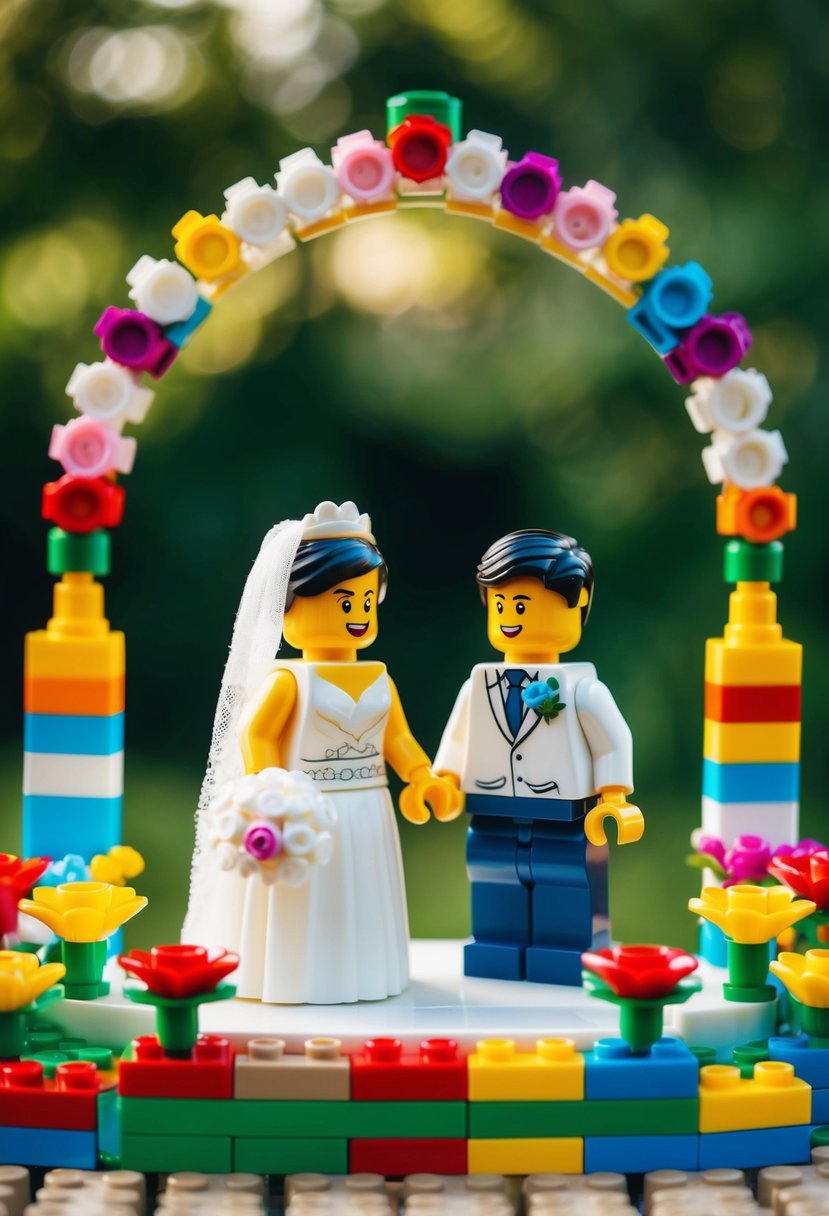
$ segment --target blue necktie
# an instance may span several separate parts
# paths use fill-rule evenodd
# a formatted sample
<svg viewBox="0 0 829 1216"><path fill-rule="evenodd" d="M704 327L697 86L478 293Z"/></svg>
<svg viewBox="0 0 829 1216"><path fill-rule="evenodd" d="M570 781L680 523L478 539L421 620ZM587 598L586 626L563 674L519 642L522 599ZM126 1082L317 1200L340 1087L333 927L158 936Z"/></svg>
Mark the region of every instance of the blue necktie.
<svg viewBox="0 0 829 1216"><path fill-rule="evenodd" d="M505 703L505 709L508 726L514 739L517 735L524 717L525 707L521 696L522 686L528 674L522 669L505 671L505 677L508 687Z"/></svg>

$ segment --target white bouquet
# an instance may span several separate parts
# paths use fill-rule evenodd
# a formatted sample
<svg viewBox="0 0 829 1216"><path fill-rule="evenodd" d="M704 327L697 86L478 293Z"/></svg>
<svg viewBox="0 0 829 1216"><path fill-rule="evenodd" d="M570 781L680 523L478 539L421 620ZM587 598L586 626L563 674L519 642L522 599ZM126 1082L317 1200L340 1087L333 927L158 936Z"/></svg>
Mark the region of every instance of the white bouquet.
<svg viewBox="0 0 829 1216"><path fill-rule="evenodd" d="M272 767L232 782L219 791L209 810L209 838L223 870L238 870L243 877L256 875L267 885L278 882L294 886L303 885L309 878L312 864L326 865L333 854L336 813L329 798L317 790L313 780L304 773Z"/></svg>

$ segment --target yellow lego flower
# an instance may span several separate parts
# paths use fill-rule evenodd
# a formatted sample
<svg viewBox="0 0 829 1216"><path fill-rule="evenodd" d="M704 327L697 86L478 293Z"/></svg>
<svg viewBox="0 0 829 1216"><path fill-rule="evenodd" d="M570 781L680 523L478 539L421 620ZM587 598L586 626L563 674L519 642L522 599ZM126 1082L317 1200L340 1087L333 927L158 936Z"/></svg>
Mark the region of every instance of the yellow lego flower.
<svg viewBox="0 0 829 1216"><path fill-rule="evenodd" d="M689 900L689 909L720 928L727 937L740 944L764 944L816 910L816 906L812 901L797 899L789 889L783 886L769 887L739 884L727 888L711 887L703 889L700 897Z"/></svg>
<svg viewBox="0 0 829 1216"><path fill-rule="evenodd" d="M11 1013L26 1007L63 978L66 970L62 963L51 963L41 966L36 954L18 951L0 951L0 1014Z"/></svg>
<svg viewBox="0 0 829 1216"><path fill-rule="evenodd" d="M829 1007L829 950L823 949L808 950L805 955L786 952L780 954L777 960L770 962L770 969L781 981L796 1000L809 1007L825 1009Z"/></svg>
<svg viewBox="0 0 829 1216"><path fill-rule="evenodd" d="M136 895L132 887L118 887L103 882L75 882L52 887L37 887L33 893L33 898L20 901L19 909L43 923L64 941L78 943L96 942L107 939L122 925L146 906L148 899Z"/></svg>
<svg viewBox="0 0 829 1216"><path fill-rule="evenodd" d="M119 845L113 847L104 855L95 855L90 862L89 868L92 879L97 882L110 883L116 886L125 886L126 880L135 878L143 872L145 865L144 857L135 849L130 846Z"/></svg>

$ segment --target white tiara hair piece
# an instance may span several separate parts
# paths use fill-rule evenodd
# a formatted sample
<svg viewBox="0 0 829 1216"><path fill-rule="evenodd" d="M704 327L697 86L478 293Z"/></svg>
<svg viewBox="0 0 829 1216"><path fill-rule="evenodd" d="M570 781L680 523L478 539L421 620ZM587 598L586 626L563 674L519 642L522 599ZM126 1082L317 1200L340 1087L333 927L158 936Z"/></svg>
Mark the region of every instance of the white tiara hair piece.
<svg viewBox="0 0 829 1216"><path fill-rule="evenodd" d="M338 505L331 501L324 501L318 505L313 513L306 514L302 521L302 541L307 541L328 538L353 537L363 539L375 544L371 520L367 513L360 513L355 503L350 500Z"/></svg>

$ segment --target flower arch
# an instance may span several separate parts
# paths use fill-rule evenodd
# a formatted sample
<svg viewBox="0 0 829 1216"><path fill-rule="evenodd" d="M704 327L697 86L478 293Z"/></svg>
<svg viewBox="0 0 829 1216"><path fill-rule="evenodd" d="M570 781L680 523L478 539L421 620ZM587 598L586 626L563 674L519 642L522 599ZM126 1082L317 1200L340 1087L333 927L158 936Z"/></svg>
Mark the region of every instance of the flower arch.
<svg viewBox="0 0 829 1216"><path fill-rule="evenodd" d="M190 338L241 279L311 240L368 217L423 206L478 219L526 240L614 298L678 384L691 387L686 404L694 429L711 437L702 454L707 478L718 486L716 529L726 540L725 579L736 585L724 637L707 643L702 827L727 839L751 829L779 843L797 836L798 817L800 646L782 639L771 585L782 577L782 537L795 526L796 498L775 484L788 457L779 431L763 429L772 393L762 372L740 366L751 346L750 328L738 312L712 313L713 281L698 263L669 264L668 226L650 214L620 219L615 192L597 181L565 186L557 159L533 150L512 161L499 136L473 129L463 134L461 101L442 92L411 91L388 99L385 140L366 130L339 137L328 162L308 147L281 160L272 187L247 177L225 189L222 214L188 211L172 227L174 258L142 256L126 276L132 307L108 306L94 326L104 357L75 367L66 388L78 415L53 430L48 454L62 465L64 474L43 489L43 516L49 522L48 569L56 578L54 614L46 629L27 635L25 697L24 854L100 853L120 841L125 661L123 635L108 628L100 579L109 571L110 532L122 522L126 495L117 475L131 472L138 442L123 429L141 424L155 396L149 383L163 379Z"/></svg>

